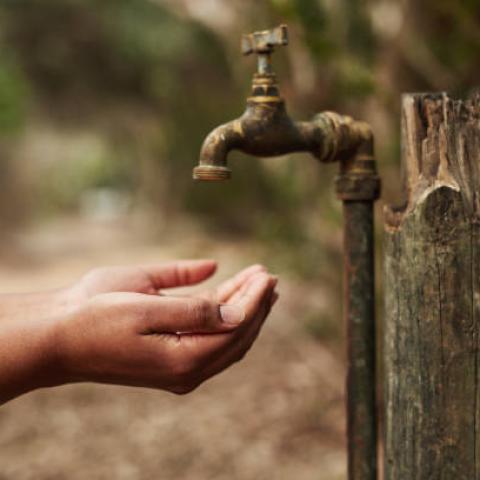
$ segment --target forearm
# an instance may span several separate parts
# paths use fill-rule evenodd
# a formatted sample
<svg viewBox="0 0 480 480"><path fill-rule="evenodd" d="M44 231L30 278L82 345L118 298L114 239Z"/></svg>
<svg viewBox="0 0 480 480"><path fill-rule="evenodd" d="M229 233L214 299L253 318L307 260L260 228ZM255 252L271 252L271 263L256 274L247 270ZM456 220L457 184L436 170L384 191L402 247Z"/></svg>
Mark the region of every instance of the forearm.
<svg viewBox="0 0 480 480"><path fill-rule="evenodd" d="M0 295L0 404L24 393L42 387L49 386L59 383L56 372L59 366L55 364L55 323L71 306L67 289L41 293L15 294Z"/></svg>
<svg viewBox="0 0 480 480"><path fill-rule="evenodd" d="M60 383L56 364L55 337L55 319L45 319L40 323L33 320L6 320L0 323L0 404L26 392L42 387L51 386Z"/></svg>
<svg viewBox="0 0 480 480"><path fill-rule="evenodd" d="M24 321L35 320L40 321L45 318L50 318L56 313L70 307L72 303L71 295L67 289L61 289L44 292L34 293L8 294L4 294L0 295L0 322L11 320Z"/></svg>

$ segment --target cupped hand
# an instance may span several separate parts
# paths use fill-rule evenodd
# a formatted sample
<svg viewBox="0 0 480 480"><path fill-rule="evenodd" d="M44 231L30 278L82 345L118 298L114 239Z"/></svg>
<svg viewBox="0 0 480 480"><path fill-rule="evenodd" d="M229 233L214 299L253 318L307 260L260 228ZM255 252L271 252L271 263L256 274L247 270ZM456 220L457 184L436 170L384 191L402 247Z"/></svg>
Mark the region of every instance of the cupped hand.
<svg viewBox="0 0 480 480"><path fill-rule="evenodd" d="M172 295L168 289L195 284L207 279L215 272L216 263L210 260L197 261L183 261L160 265L96 269L86 275L70 288L38 294L4 295L0 302L0 341L4 347L0 351L0 404L31 390L73 382L88 381L157 388L184 394L242 358L252 345L277 298L275 290L277 280L260 265L251 266L214 288L189 296Z"/></svg>
<svg viewBox="0 0 480 480"><path fill-rule="evenodd" d="M248 268L211 290L204 291L194 296L157 295L160 289L194 284L210 276L215 271L216 263L211 261L184 261L160 266L105 269L87 275L73 289L88 299L60 322L55 336L57 347L56 363L61 365L64 382L91 381L158 388L177 393L188 393L205 380L242 358L252 345L277 297L275 291L276 279L267 273L264 267L256 265Z"/></svg>

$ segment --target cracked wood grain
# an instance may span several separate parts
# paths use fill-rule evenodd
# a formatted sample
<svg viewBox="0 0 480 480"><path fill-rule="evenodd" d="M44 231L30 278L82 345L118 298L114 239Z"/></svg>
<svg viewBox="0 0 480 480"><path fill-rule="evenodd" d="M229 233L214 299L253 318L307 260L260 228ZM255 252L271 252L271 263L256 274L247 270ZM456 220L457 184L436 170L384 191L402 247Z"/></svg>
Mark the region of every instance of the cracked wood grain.
<svg viewBox="0 0 480 480"><path fill-rule="evenodd" d="M384 466L385 480L465 480L480 479L480 442L479 433L480 411L479 375L480 221L480 97L476 96L464 101L454 100L443 94L414 94L404 96L402 102L402 164L405 188L405 201L401 208L387 207L385 214L385 318L383 350L384 370Z"/></svg>

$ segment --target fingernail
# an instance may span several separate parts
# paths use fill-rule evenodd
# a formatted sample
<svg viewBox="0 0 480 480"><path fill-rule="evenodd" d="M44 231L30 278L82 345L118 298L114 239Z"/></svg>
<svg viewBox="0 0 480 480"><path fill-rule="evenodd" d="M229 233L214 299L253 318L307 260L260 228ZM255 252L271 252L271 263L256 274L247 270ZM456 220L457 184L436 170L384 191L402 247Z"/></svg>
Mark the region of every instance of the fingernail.
<svg viewBox="0 0 480 480"><path fill-rule="evenodd" d="M239 307L232 305L220 305L220 314L222 319L224 323L232 325L237 325L241 323L244 319L245 315L243 310Z"/></svg>

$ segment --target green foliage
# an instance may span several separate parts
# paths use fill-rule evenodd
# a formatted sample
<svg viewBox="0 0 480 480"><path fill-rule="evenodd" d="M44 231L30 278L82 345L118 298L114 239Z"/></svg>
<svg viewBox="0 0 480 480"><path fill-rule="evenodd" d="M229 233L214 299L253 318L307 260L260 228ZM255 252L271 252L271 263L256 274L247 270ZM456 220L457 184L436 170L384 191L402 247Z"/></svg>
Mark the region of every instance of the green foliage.
<svg viewBox="0 0 480 480"><path fill-rule="evenodd" d="M373 63L377 49L376 40L372 30L365 1L363 0L345 0L343 7L344 17L346 25L347 35L347 47L354 57L361 61L371 65Z"/></svg>
<svg viewBox="0 0 480 480"><path fill-rule="evenodd" d="M28 103L29 91L29 85L27 80L14 62L9 61L0 55L0 133L10 133L18 131L24 125Z"/></svg>
<svg viewBox="0 0 480 480"><path fill-rule="evenodd" d="M348 93L348 97L353 99L366 97L375 93L376 89L375 79L372 71L365 64L360 62L355 58L345 58L344 61L338 63L338 81L335 86L335 91L338 97L344 96L346 91Z"/></svg>
<svg viewBox="0 0 480 480"><path fill-rule="evenodd" d="M272 6L277 14L289 21L298 22L305 34L305 43L316 59L330 56L335 52L331 36L329 34L331 30L330 19L326 10L322 4L316 0L270 0Z"/></svg>

